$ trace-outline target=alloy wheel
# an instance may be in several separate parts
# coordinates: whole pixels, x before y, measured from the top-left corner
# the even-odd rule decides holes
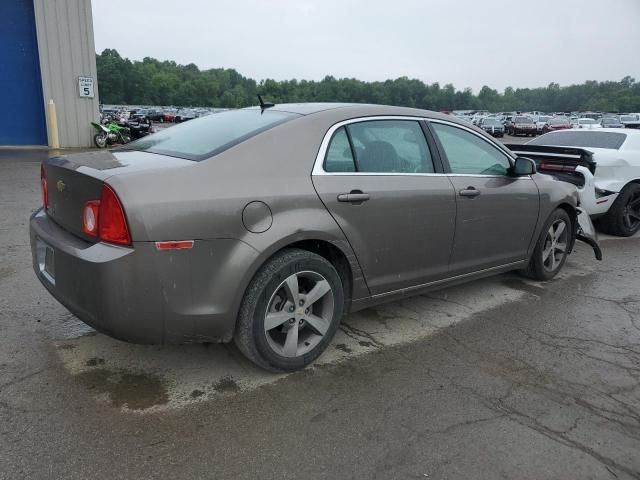
[[[628,202],[623,211],[623,221],[625,228],[632,232],[640,228],[640,190],[631,195]]]
[[[567,246],[568,232],[567,223],[562,219],[558,219],[550,226],[546,236],[542,253],[543,267],[549,272],[553,272],[559,268],[567,251]]]
[[[269,301],[265,314],[264,329],[268,343],[274,352],[285,357],[298,357],[306,354],[321,342],[330,327],[334,310],[334,295],[329,283],[321,274],[311,271],[304,271],[295,273],[286,278],[276,289]]]

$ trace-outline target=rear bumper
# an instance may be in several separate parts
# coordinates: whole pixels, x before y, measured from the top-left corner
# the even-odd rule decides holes
[[[34,271],[45,288],[63,305],[81,320],[101,332],[118,339],[135,343],[154,344],[229,341],[233,334],[238,309],[248,266],[257,256],[255,250],[243,242],[230,239],[196,241],[191,250],[157,251],[153,242],[135,242],[133,248],[120,247],[101,242],[93,244],[74,236],[54,223],[43,211],[39,210],[31,216],[30,235]],[[46,246],[53,252],[53,275],[47,273],[42,256]]]
[[[577,166],[576,171],[584,177],[584,185],[578,188],[578,190],[580,205],[590,216],[595,217],[605,214],[609,209],[617,197],[619,193],[615,192],[605,195],[598,195],[596,191],[595,178],[594,176],[588,168],[581,166]]]

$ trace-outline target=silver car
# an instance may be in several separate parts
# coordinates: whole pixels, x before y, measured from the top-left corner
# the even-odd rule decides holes
[[[172,127],[116,150],[73,154],[50,158],[40,169],[44,206],[31,217],[30,229],[34,271],[49,292],[80,319],[106,335],[137,343],[234,342],[247,357],[268,370],[285,371],[301,368],[313,361],[328,345],[345,313],[433,289],[512,270],[521,270],[537,280],[549,280],[560,271],[578,236],[596,245],[588,215],[580,213],[575,186],[536,172],[534,161],[517,157],[478,128],[447,115],[416,109],[372,105],[314,104],[264,105],[260,107],[218,113]]]

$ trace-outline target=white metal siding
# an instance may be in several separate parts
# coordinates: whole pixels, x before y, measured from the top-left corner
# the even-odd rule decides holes
[[[98,104],[98,92],[91,4],[91,0],[34,0],[36,27],[42,78],[43,94],[45,105],[51,98],[55,102],[57,111],[60,147],[86,147],[92,145],[93,128],[89,122],[99,119]],[[94,78],[94,99],[79,97],[77,78],[81,76]]]

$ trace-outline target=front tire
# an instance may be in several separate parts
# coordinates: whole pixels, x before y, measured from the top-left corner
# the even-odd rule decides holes
[[[98,133],[99,134],[95,134],[93,139],[95,144],[97,148],[106,148],[107,144],[107,136],[106,134]]]
[[[234,339],[237,346],[246,357],[261,367],[274,372],[280,372],[298,370],[310,364],[322,353],[333,338],[345,310],[344,290],[341,279],[333,265],[321,256],[304,250],[287,249],[268,260],[259,270],[246,290],[239,313],[237,327]]]
[[[556,209],[550,216],[544,226],[541,233],[528,266],[523,272],[524,275],[532,279],[540,281],[546,281],[550,280],[557,275],[562,268],[567,258],[572,232],[572,224],[568,214],[564,209]]]
[[[624,187],[605,216],[598,221],[601,230],[612,235],[624,237],[628,237],[632,236],[640,230],[640,184],[631,183]]]

